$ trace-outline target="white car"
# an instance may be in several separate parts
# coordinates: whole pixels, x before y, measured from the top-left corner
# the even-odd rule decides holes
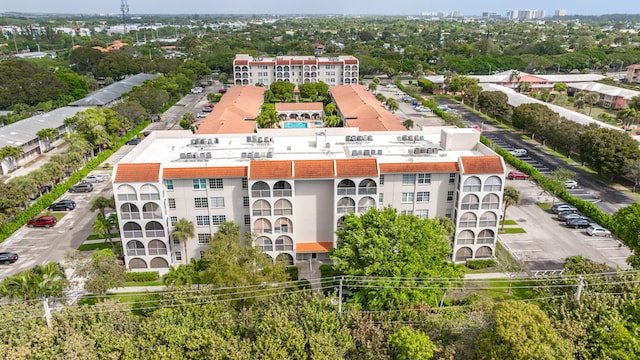
[[[573,189],[578,187],[578,183],[574,180],[566,180],[564,183],[565,188],[569,189]]]
[[[200,112],[198,114],[197,112],[196,118],[205,118],[208,114],[209,113]]]
[[[396,88],[396,85],[394,84],[386,84],[386,86],[384,87],[389,88]]]
[[[88,175],[81,180],[82,183],[100,183],[104,181],[103,177],[99,175]]]
[[[525,149],[514,149],[510,151],[511,155],[518,157],[522,157],[527,155],[527,150]]]
[[[191,93],[196,94],[202,93],[203,89],[200,87],[196,87],[191,89]]]
[[[602,236],[607,237],[612,236],[611,232],[607,229],[597,225],[593,225],[589,227],[588,227],[586,233],[587,231],[587,234],[593,237],[594,236]]]

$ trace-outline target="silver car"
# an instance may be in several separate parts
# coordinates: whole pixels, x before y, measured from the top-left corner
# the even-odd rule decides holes
[[[104,181],[103,177],[99,175],[88,175],[82,179],[82,183],[100,183]]]

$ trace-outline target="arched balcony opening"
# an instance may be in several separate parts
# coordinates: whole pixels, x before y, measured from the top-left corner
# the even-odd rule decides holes
[[[376,207],[376,202],[374,198],[368,196],[360,199],[358,203],[358,213],[363,214],[361,213],[365,213],[371,209],[377,208]]]
[[[495,233],[491,230],[487,229],[483,229],[478,235],[477,244],[493,244],[495,240]]]
[[[476,259],[487,258],[492,258],[493,256],[493,252],[491,248],[486,246],[482,246],[484,247],[480,247],[476,252],[476,256],[475,257]]]
[[[479,227],[493,227],[497,226],[498,220],[496,213],[492,212],[487,212],[483,213],[480,219],[480,222]]]
[[[244,72],[248,71],[248,67],[247,66],[243,66],[242,69],[243,73]]]
[[[481,181],[478,177],[474,176],[471,176],[464,181],[463,187],[463,191],[466,192],[477,192],[481,190]]]
[[[282,217],[284,218],[278,218],[275,223],[275,233],[293,233],[293,227],[292,222],[290,219],[286,218]]]
[[[239,66],[237,66],[233,69],[238,72],[241,71],[241,67]]]
[[[118,200],[125,201],[133,201],[138,199],[136,191],[132,186],[125,184],[118,186],[117,192],[118,194]]]
[[[254,202],[252,209],[252,215],[255,216],[270,216],[271,214],[271,205],[265,200],[258,200]]]
[[[145,184],[141,186],[140,195],[140,199],[143,200],[159,200],[160,198],[160,193],[157,187],[151,184]]]
[[[263,236],[261,236],[256,239],[255,243],[255,247],[261,250],[262,251],[273,251],[273,241],[267,237]]]
[[[355,195],[356,193],[356,188],[355,184],[352,180],[346,179],[344,179],[338,183],[337,194],[338,195]]]
[[[456,244],[459,245],[470,245],[474,244],[475,236],[475,235],[472,231],[468,230],[464,230],[459,233]]]
[[[459,221],[459,227],[464,228],[472,228],[476,227],[477,221],[477,215],[471,212],[467,212],[467,213],[462,214]]]
[[[253,183],[251,189],[252,193],[252,197],[256,198],[263,197],[270,197],[270,188],[268,184],[266,182],[262,181],[257,181],[259,182]]]
[[[501,191],[502,187],[502,179],[496,176],[490,176],[485,182],[484,186],[484,190],[485,192],[490,191],[494,191],[498,192]]]
[[[132,241],[128,241],[126,246],[127,256],[143,256],[147,253],[145,253],[145,248],[143,243],[137,240],[130,240]]]
[[[156,239],[149,241],[148,247],[148,251],[149,255],[165,255],[168,253],[166,244],[163,241]]]
[[[279,181],[275,183],[273,187],[273,191],[274,197],[291,197],[292,195],[292,188],[288,181]]]
[[[136,219],[140,219],[140,214],[139,209],[135,204],[129,203],[125,203],[120,206],[120,213],[122,220]]]
[[[123,229],[123,236],[126,238],[139,238],[143,237],[143,232],[141,227],[139,224],[132,222],[128,222],[124,224]]]
[[[472,258],[472,251],[469,247],[465,247],[458,249],[458,250],[455,255],[455,261],[458,262],[464,262],[467,260]]]
[[[267,219],[262,218],[258,219],[254,222],[253,231],[254,232],[258,234],[265,233],[271,234],[272,232],[272,225],[270,221]]]
[[[292,206],[291,202],[285,199],[281,199],[276,201],[274,205],[274,215],[292,215]]]
[[[146,263],[143,259],[137,258],[133,258],[129,260],[129,268],[132,269],[145,269],[147,268],[147,264]]]
[[[462,200],[461,205],[461,210],[475,210],[479,209],[479,200],[478,196],[471,194],[465,196]]]
[[[150,268],[158,268],[160,269],[169,267],[169,265],[166,259],[158,257],[154,258],[153,258],[150,263]]]
[[[355,201],[352,199],[348,197],[343,197],[338,201],[337,206],[337,212],[341,214],[346,213],[351,213],[355,212]]]
[[[162,213],[161,209],[159,205],[155,203],[147,203],[143,205],[143,218],[146,219],[161,219],[162,217]]]
[[[248,79],[244,79],[242,82],[243,85],[248,85],[249,84],[249,80]]]
[[[370,179],[364,179],[359,183],[358,188],[358,194],[361,195],[370,195],[377,194],[377,186],[374,180]]]
[[[344,228],[344,224],[345,218],[346,217],[342,216],[337,220],[336,227],[337,230],[342,230]]]
[[[282,253],[277,256],[276,261],[282,262],[287,265],[291,266],[294,265],[294,261],[293,257],[289,254],[285,253]]]
[[[277,238],[275,242],[275,250],[278,251],[293,251],[293,241],[289,236],[283,235]]]
[[[496,194],[488,194],[483,197],[482,204],[482,209],[499,209],[500,205],[500,199],[498,195]]]
[[[165,233],[163,225],[156,221],[152,221],[148,223],[147,223],[145,227],[145,231],[146,237],[164,237]]]

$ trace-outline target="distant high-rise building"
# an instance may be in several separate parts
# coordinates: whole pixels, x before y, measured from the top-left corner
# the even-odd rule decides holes
[[[563,9],[558,9],[560,10],[555,10],[555,14],[554,12],[555,17],[563,17],[568,15],[567,10]]]
[[[544,18],[546,14],[544,10],[539,10],[522,9],[518,10],[512,10],[507,12],[506,15],[507,18],[515,20],[525,20],[540,19]]]

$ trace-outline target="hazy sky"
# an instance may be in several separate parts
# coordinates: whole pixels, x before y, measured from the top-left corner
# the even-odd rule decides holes
[[[501,14],[513,9],[541,9],[546,11],[547,16],[553,15],[555,9],[566,9],[569,14],[592,15],[617,13],[640,14],[640,0],[611,1],[581,0],[462,0],[439,1],[417,0],[328,0],[312,1],[290,0],[274,0],[270,1],[260,0],[229,1],[219,0],[127,0],[131,14],[301,14],[365,14],[416,15],[422,12],[453,11],[458,10],[464,15],[478,15],[485,11],[495,11]],[[1,0],[0,12],[80,13],[88,14],[119,13],[121,0]]]

